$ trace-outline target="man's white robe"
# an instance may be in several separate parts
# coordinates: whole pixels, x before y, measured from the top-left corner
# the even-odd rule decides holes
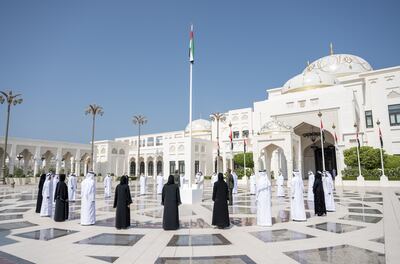
[[[96,218],[95,200],[96,190],[95,182],[94,177],[94,173],[90,172],[89,172],[84,179],[81,184],[81,225],[91,225],[95,224]]]
[[[163,184],[163,177],[162,175],[158,175],[157,178],[157,194],[162,194]]]
[[[335,205],[333,192],[334,188],[334,184],[331,176],[329,172],[326,172],[325,176],[324,194],[326,210],[330,212],[334,212],[335,210]]]
[[[43,198],[40,212],[40,216],[50,216],[52,215],[53,205],[53,192],[52,177],[49,175],[48,175],[45,181],[43,186],[42,193]]]
[[[262,226],[272,226],[272,222],[271,199],[271,184],[268,178],[266,173],[261,173],[259,178],[257,182],[257,194],[256,198],[257,204],[257,225]]]
[[[180,188],[183,188],[183,186],[185,182],[185,177],[182,173],[180,176]]]
[[[285,197],[284,182],[284,178],[282,174],[283,173],[279,173],[277,177],[276,183],[277,185],[277,197]]]
[[[141,175],[140,178],[140,195],[145,195],[147,190],[146,186],[146,182],[147,180],[145,176],[143,175]]]
[[[254,174],[250,176],[250,194],[254,195],[255,193],[256,195],[256,177]]]
[[[214,173],[211,178],[211,187],[213,188],[215,182],[217,182],[218,178],[217,174],[215,173]]]
[[[234,182],[234,187],[232,191],[233,194],[237,194],[238,192],[238,175],[234,172],[232,172],[232,174]]]
[[[315,176],[311,170],[308,174],[309,178],[308,176],[308,183],[307,200],[310,201],[314,201],[313,187],[315,178]]]
[[[112,187],[112,179],[110,175],[106,175],[104,179],[104,192],[105,198],[107,198],[111,197]]]
[[[295,172],[294,171],[293,176],[291,183],[291,219],[297,221],[305,221],[306,219],[305,207],[304,202],[303,192],[304,190],[303,181],[301,180],[301,176],[299,172]]]
[[[68,191],[69,201],[74,201],[76,200],[77,182],[77,177],[73,174],[71,174],[68,180]]]

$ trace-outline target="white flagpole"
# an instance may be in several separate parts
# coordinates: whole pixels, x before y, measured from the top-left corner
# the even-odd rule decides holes
[[[189,129],[190,133],[189,138],[189,154],[190,156],[189,161],[190,163],[188,167],[189,169],[189,188],[193,187],[192,186],[192,76],[193,64],[192,62],[188,62],[190,63],[190,84],[189,82],[190,90],[190,94],[189,99],[190,101],[189,106],[190,104],[189,117],[189,122],[190,126]]]
[[[245,141],[244,139],[244,144],[245,144],[243,149],[244,155],[244,159],[243,157],[244,161],[244,175],[242,176],[246,177],[246,153],[245,149],[247,146]]]
[[[324,146],[323,137],[322,128],[320,125],[320,134],[321,142],[322,158],[322,163],[323,171],[325,171],[325,165],[324,150]],[[320,112],[319,111],[318,115],[320,119],[320,124],[322,124],[322,113]]]

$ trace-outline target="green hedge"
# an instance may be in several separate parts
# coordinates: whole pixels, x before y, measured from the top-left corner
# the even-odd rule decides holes
[[[238,168],[234,170],[236,174],[237,174],[239,179],[241,179],[244,175],[244,168]],[[251,176],[251,175],[253,171],[254,170],[250,168],[246,168],[246,176],[249,176],[247,177]]]
[[[380,179],[381,174],[382,174],[380,169],[363,169],[362,167],[361,171],[362,175],[363,176],[365,180],[372,180],[379,181]],[[342,172],[343,177],[341,178],[344,180],[357,180],[358,174],[359,174],[358,169],[359,168],[345,168]],[[400,167],[396,167],[398,168],[385,168],[385,174],[388,178],[390,180],[400,180]]]

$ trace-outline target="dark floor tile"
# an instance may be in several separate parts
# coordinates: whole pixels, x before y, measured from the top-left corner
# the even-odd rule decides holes
[[[245,255],[240,255],[236,256],[224,256],[202,257],[161,257],[156,260],[155,264],[208,264],[212,263],[217,264],[257,264],[251,259]]]
[[[122,246],[132,246],[138,242],[144,235],[138,234],[120,234],[104,233],[85,239],[74,243],[78,244],[82,244],[101,245]]]
[[[73,234],[79,232],[77,231],[54,228],[47,228],[49,229],[45,229],[28,232],[24,233],[16,234],[15,236],[32,239],[46,241]]]
[[[4,230],[8,230],[24,228],[28,227],[37,226],[39,225],[35,224],[34,224],[30,222],[26,221],[21,221],[23,222],[19,222],[1,223],[0,226],[0,231]]]
[[[167,246],[174,246],[172,247],[181,246],[208,246],[227,245],[231,244],[223,235],[219,234],[202,234],[198,235],[174,235],[168,243]]]
[[[348,210],[350,213],[354,213],[369,214],[382,214],[382,212],[381,211],[377,209],[363,208],[348,208]]]
[[[367,198],[352,198],[353,200],[357,200],[367,202],[383,202],[383,198],[381,197],[371,197]]]
[[[26,212],[32,209],[15,208],[11,209],[5,209],[0,211],[0,213],[21,213]]]
[[[295,240],[313,238],[314,236],[286,229],[280,229],[278,230],[268,230],[264,231],[252,232],[250,234],[263,241],[267,243],[274,242],[293,240]]]
[[[18,257],[4,252],[2,251],[0,251],[0,263],[9,264],[32,264],[34,263],[29,261]]]
[[[367,205],[362,203],[343,203],[341,204],[347,207],[371,207]]]
[[[385,240],[384,237],[379,237],[381,238],[378,238],[370,240],[371,241],[377,242],[380,243],[385,244]]]
[[[302,264],[329,264],[349,263],[356,264],[381,264],[385,263],[385,255],[380,253],[365,249],[356,247],[349,245],[340,245],[340,246],[320,248],[316,249],[304,250],[288,252],[285,252],[286,255]]]
[[[331,232],[336,233],[344,233],[358,230],[364,228],[364,227],[357,226],[346,224],[337,223],[329,222],[324,222],[326,223],[315,224],[317,225],[312,225],[308,226],[308,227]]]
[[[0,215],[0,221],[9,220],[19,219],[23,218],[23,215],[21,214],[13,214],[9,215]]]
[[[382,217],[371,216],[359,215],[347,215],[339,219],[354,221],[370,223],[379,223],[377,222],[381,221]]]
[[[103,261],[108,263],[112,263],[116,261],[119,257],[107,256],[89,256],[89,257]]]

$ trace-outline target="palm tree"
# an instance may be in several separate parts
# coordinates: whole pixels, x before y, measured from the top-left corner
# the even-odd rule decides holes
[[[85,109],[85,114],[87,115],[91,114],[93,116],[92,123],[92,137],[91,144],[92,142],[91,155],[91,169],[93,172],[94,166],[94,139],[95,125],[95,121],[96,115],[98,115],[102,116],[104,113],[103,109],[101,106],[94,104],[90,104],[86,110]]]
[[[147,119],[145,116],[139,115],[135,115],[134,117],[133,115],[132,122],[136,125],[138,125],[138,158],[136,166],[137,172],[136,176],[139,177],[140,175],[140,140],[141,130],[141,126],[147,123]]]

